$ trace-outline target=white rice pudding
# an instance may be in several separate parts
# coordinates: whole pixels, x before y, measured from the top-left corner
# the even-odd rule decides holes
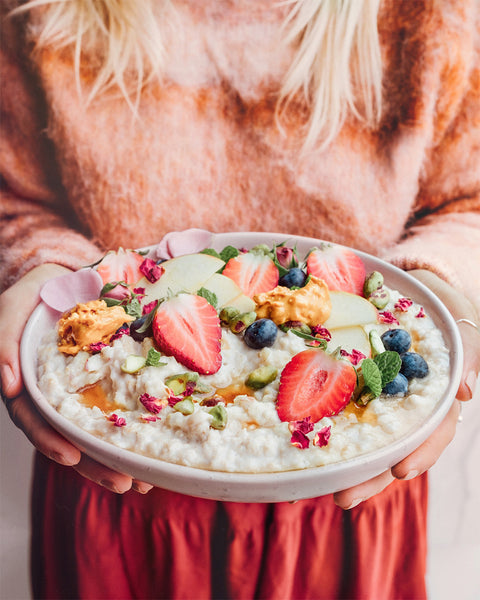
[[[352,402],[339,415],[319,421],[308,436],[311,440],[321,428],[331,426],[331,435],[327,445],[320,447],[310,444],[308,448],[301,449],[292,444],[288,423],[280,421],[275,406],[281,371],[293,355],[306,349],[305,341],[292,333],[279,332],[273,347],[256,350],[247,347],[241,337],[223,328],[222,341],[222,367],[215,375],[199,376],[199,381],[224,391],[227,425],[221,430],[212,428],[211,407],[199,404],[203,396],[194,396],[194,412],[186,416],[168,405],[155,415],[147,411],[138,399],[145,393],[160,399],[167,396],[165,378],[188,371],[172,357],[162,357],[163,366],[146,367],[134,374],[127,374],[120,369],[128,355],[146,355],[153,342],[149,337],[140,344],[126,334],[96,354],[81,352],[74,357],[64,355],[57,349],[57,331],[50,331],[39,348],[38,363],[39,388],[58,412],[84,430],[119,447],[144,455],[173,463],[211,470],[248,473],[282,471],[327,465],[368,453],[391,443],[414,429],[428,417],[448,386],[449,356],[440,332],[429,317],[417,318],[420,306],[414,304],[405,312],[392,309],[400,294],[391,291],[391,302],[384,310],[393,311],[400,325],[376,325],[380,334],[390,327],[400,327],[409,331],[412,337],[412,350],[422,355],[428,363],[429,373],[425,378],[410,380],[408,394],[404,396],[381,396],[364,407],[356,407]],[[250,372],[266,363],[278,369],[277,379],[259,391],[249,390],[247,396],[244,381]],[[124,426],[116,426],[109,418],[113,414],[127,422]],[[241,394],[227,400],[235,390],[236,385]]]

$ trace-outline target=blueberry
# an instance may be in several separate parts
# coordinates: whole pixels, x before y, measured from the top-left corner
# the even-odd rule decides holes
[[[141,341],[147,337],[152,335],[152,329],[150,325],[145,331],[141,332],[137,331],[144,325],[146,319],[148,315],[143,316],[138,318],[130,323],[130,334],[133,339],[137,341]]]
[[[277,335],[277,326],[271,319],[263,318],[256,321],[244,330],[244,340],[247,345],[252,348],[257,349],[273,346]]]
[[[388,395],[403,395],[407,393],[408,387],[408,381],[406,377],[402,373],[398,373],[396,377],[383,388],[383,392]]]
[[[407,352],[411,345],[411,336],[406,330],[402,329],[391,329],[382,334],[381,338],[384,346],[386,350],[398,352],[400,354]]]
[[[400,371],[407,379],[418,378],[423,378],[428,374],[429,370],[428,366],[424,358],[418,354],[414,352],[406,352],[401,354],[402,364]]]
[[[305,283],[307,277],[300,267],[294,267],[279,279],[279,285],[290,288],[295,287],[302,287]]]

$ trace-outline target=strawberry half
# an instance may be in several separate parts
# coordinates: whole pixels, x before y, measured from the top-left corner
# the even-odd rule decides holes
[[[312,422],[316,422],[324,417],[336,415],[349,403],[356,385],[357,378],[354,368],[346,361],[338,360],[321,350],[313,349],[301,352],[293,357],[285,367],[281,375],[276,409],[281,421],[296,421],[310,417]]]
[[[145,258],[137,252],[120,248],[118,251],[109,251],[97,266],[96,269],[102,278],[104,284],[112,282],[118,282],[122,281],[130,285],[136,284],[143,276],[140,267]]]
[[[216,311],[213,307],[204,297],[188,294],[180,294],[161,303],[153,319],[153,336],[158,346],[166,355],[173,356],[186,367],[201,374],[212,374],[218,371],[222,365],[221,350],[221,330],[220,321]]]
[[[310,253],[307,259],[307,272],[312,275],[324,280],[330,291],[343,291],[359,295],[363,295],[363,287],[366,274],[366,270],[362,260],[352,251],[343,247],[329,244],[325,244],[319,249],[315,250]]]
[[[249,252],[230,259],[221,273],[230,278],[239,286],[243,293],[251,298],[257,294],[270,291],[278,285],[279,276],[279,272],[272,259],[266,255],[250,253]]]

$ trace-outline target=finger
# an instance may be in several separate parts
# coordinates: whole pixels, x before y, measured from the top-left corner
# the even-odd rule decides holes
[[[132,489],[142,494],[145,494],[149,492],[154,486],[145,482],[137,480],[134,480],[132,484]]]
[[[356,506],[362,502],[384,490],[394,479],[394,477],[389,470],[359,485],[334,493],[333,497],[335,504],[341,508],[347,510]]]
[[[0,338],[0,373],[3,394],[10,398],[14,397],[20,394],[22,390],[22,382],[19,359],[19,350],[20,342],[25,323],[40,299],[39,293],[43,283],[53,277],[68,271],[65,267],[52,264],[46,264],[31,271],[15,284],[0,295],[0,314],[5,316],[1,321],[2,336]]]
[[[122,494],[131,489],[132,485],[132,479],[130,476],[116,472],[101,464],[86,455],[83,455],[79,463],[73,467],[78,473],[90,480],[116,493]]]
[[[460,402],[455,400],[447,415],[440,425],[424,443],[411,454],[392,468],[392,472],[393,476],[399,479],[411,479],[429,469],[437,460],[441,454],[454,437],[460,411]]]
[[[58,463],[63,465],[70,466],[78,463],[81,457],[80,451],[57,432],[45,421],[35,408],[26,394],[23,393],[13,399],[7,400],[6,406],[12,420],[18,428],[22,430],[33,445],[44,455]]]

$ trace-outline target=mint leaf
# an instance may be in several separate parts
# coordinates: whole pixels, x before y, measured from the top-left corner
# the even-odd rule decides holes
[[[150,348],[147,355],[146,359],[145,366],[164,366],[168,363],[160,363],[161,353],[154,348]]]
[[[383,388],[382,381],[382,375],[380,370],[375,361],[369,358],[367,358],[362,361],[361,365],[361,369],[365,385],[372,393],[376,397],[380,396]]]
[[[133,297],[129,303],[123,306],[124,309],[127,314],[134,317],[134,318],[138,318],[142,316],[142,307],[137,297]]]
[[[197,291],[197,295],[204,298],[216,309],[217,309],[218,303],[218,299],[215,293],[214,293],[207,289],[203,287]]]
[[[288,331],[290,331],[294,334],[301,338],[311,342],[318,342],[318,346],[317,344],[314,346],[324,350],[327,348],[327,341],[323,338],[317,337],[310,334],[304,332],[299,329],[293,328],[289,328]]]
[[[382,388],[394,379],[400,370],[402,362],[399,354],[394,351],[385,351],[376,355],[373,360],[377,366],[381,374],[382,382]]]
[[[239,255],[240,253],[238,249],[234,247],[229,245],[224,248],[220,253],[220,258],[226,262],[230,259],[235,257]]]

